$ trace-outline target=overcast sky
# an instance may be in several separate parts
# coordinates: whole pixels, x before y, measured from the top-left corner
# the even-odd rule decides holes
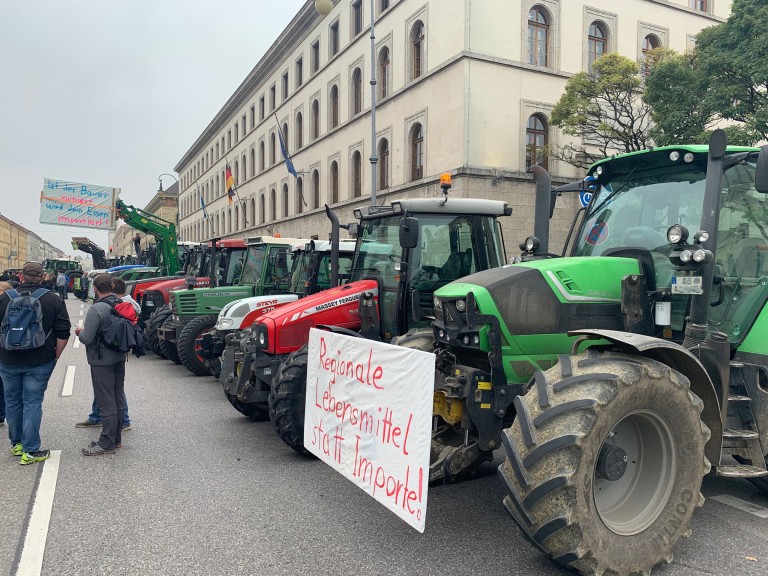
[[[2,2],[0,9],[0,171],[3,187],[0,193],[0,213],[34,232],[69,254],[86,256],[71,250],[71,236],[87,236],[106,249],[107,233],[80,228],[39,224],[40,195],[45,177],[120,188],[122,200],[143,209],[158,189],[158,175],[170,172],[185,153],[303,5],[305,0],[225,0],[216,3],[191,0],[36,0],[32,2]],[[166,190],[175,180],[165,176],[163,182]]]

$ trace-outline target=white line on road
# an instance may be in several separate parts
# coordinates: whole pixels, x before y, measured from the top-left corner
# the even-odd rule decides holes
[[[710,499],[717,501],[732,507],[764,519],[768,519],[768,509],[741,499],[732,495],[726,494],[710,497]]]
[[[68,366],[66,372],[65,379],[62,391],[62,396],[70,396],[72,395],[76,366]]]
[[[82,309],[81,309],[79,313],[80,316],[83,316],[84,312]]]
[[[81,343],[78,337],[76,335],[74,339],[73,348],[75,349],[79,348]]]
[[[81,309],[84,308],[84,303],[81,303],[80,305]]]
[[[49,459],[44,462],[42,472],[35,496],[33,507],[18,566],[17,576],[37,576],[41,574],[44,555],[58,474],[61,450],[52,450]]]

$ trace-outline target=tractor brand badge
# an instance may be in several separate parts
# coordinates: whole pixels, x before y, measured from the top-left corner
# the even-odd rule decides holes
[[[602,244],[607,240],[609,233],[609,227],[606,221],[597,221],[586,235],[586,242],[591,245],[596,246]]]

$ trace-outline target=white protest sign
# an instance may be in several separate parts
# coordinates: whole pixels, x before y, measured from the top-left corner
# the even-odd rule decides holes
[[[421,533],[425,530],[434,383],[435,356],[429,353],[353,337],[312,329],[309,338],[304,435],[304,447],[346,477]]]
[[[119,189],[109,187],[45,178],[41,199],[40,223],[49,224],[80,227],[110,230],[115,230],[115,203]]]

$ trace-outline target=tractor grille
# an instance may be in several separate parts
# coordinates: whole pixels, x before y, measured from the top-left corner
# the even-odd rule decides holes
[[[181,315],[193,314],[196,313],[197,305],[196,295],[193,291],[185,290],[171,292],[171,297],[175,298],[175,305],[171,307],[175,312]]]

